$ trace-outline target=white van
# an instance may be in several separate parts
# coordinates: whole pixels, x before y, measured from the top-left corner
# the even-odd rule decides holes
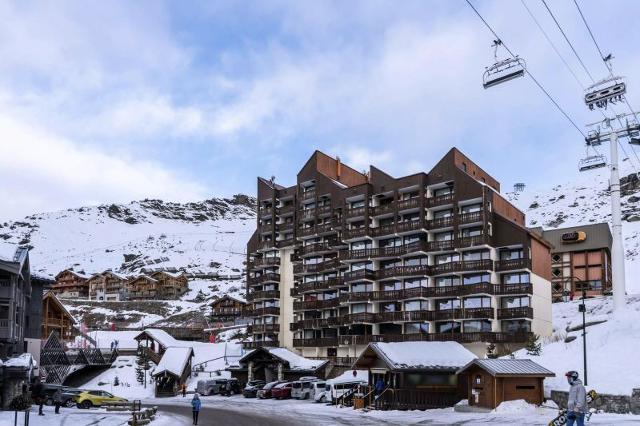
[[[316,377],[311,376],[307,377],[301,377],[299,380],[292,382],[291,398],[296,399],[306,399],[313,398],[313,395],[311,393],[312,384],[317,382],[320,380]]]
[[[348,391],[358,386],[358,385],[367,386],[367,380],[355,379],[354,380],[346,381],[343,380],[339,381],[327,380],[324,391],[316,393],[313,401],[322,403],[329,402],[334,402],[338,398]]]

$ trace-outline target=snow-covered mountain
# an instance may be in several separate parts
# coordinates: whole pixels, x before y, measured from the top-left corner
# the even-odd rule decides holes
[[[62,270],[69,268],[89,274],[109,269],[126,274],[136,273],[143,269],[183,269],[190,273],[208,275],[237,275],[242,271],[246,243],[255,228],[254,198],[242,195],[237,195],[230,199],[213,199],[185,204],[164,202],[160,200],[135,201],[125,205],[117,204],[84,207],[49,213],[34,214],[23,219],[0,224],[0,241],[32,246],[31,255],[32,271],[37,274],[52,277]]]
[[[609,179],[610,172],[608,168],[601,168],[581,173],[577,171],[565,183],[552,183],[543,187],[528,187],[522,192],[509,192],[505,195],[512,203],[525,212],[528,226],[541,226],[545,229],[564,227],[603,222],[611,222]],[[620,169],[622,196],[623,234],[625,242],[627,292],[631,294],[640,293],[640,280],[635,279],[640,271],[640,182],[637,173],[630,160],[626,159],[621,164]]]

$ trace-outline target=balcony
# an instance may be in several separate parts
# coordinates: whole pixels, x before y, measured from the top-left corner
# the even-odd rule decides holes
[[[514,295],[529,294],[533,294],[533,285],[530,283],[520,283],[516,284],[504,284],[495,286],[495,295]]]
[[[293,238],[286,238],[288,239],[278,240],[276,242],[276,247],[278,248],[282,248],[294,246],[296,244],[296,240]]]
[[[274,210],[272,207],[262,207],[264,208],[260,208],[260,212],[259,213],[261,217],[273,216]]]
[[[266,308],[247,309],[244,311],[246,317],[256,317],[270,315],[276,315],[276,316],[280,314],[280,310],[279,307],[264,307]]]
[[[290,204],[279,208],[277,208],[276,213],[279,215],[287,215],[294,212],[295,211],[295,207],[294,204]]]
[[[276,229],[277,231],[282,233],[293,232],[294,227],[294,223],[292,222],[284,222],[286,223],[276,224]]]
[[[333,213],[333,210],[331,205],[326,205],[324,206],[320,206],[316,208],[318,216],[320,216],[329,215]]]
[[[390,290],[388,291],[377,291],[355,292],[351,292],[340,295],[340,302],[343,303],[364,302],[375,301],[390,301],[399,300],[402,295],[404,290]]]
[[[373,281],[376,279],[376,272],[368,269],[362,269],[354,271],[349,271],[344,273],[344,282],[346,283],[354,281],[362,280],[366,280]]]
[[[498,313],[497,316],[499,320],[508,319],[520,319],[524,318],[533,319],[533,309],[527,306],[526,307],[522,307],[506,308],[498,309]]]
[[[458,239],[457,244],[458,248],[465,248],[484,245],[489,243],[489,237],[486,235],[476,235],[472,236],[464,237]]]
[[[300,199],[305,201],[308,200],[314,199],[316,196],[316,191],[314,190],[309,190],[302,192],[300,195]]]
[[[280,274],[276,273],[266,273],[256,277],[251,277],[247,280],[249,285],[254,285],[266,283],[271,282],[279,282],[280,280]]]
[[[306,220],[315,218],[316,214],[316,209],[314,208],[307,208],[309,209],[304,209],[300,211],[300,217],[302,220]]]
[[[429,197],[425,200],[427,200],[427,207],[434,207],[443,205],[452,204],[454,200],[454,196],[455,194],[456,193],[452,192],[451,193],[433,197]]]
[[[401,233],[414,231],[418,231],[424,229],[424,223],[420,220],[412,220],[408,221],[398,222],[396,225],[396,233]]]
[[[371,236],[376,237],[395,234],[396,225],[394,224],[386,224],[388,225],[383,225],[378,227],[372,228],[371,229]]]
[[[343,266],[338,258],[333,258],[320,263],[310,264],[294,265],[294,274],[304,274],[317,273],[325,271],[330,271]]]
[[[274,324],[271,323],[267,324],[249,324],[247,327],[247,331],[249,334],[260,333],[278,333],[280,329],[280,324]]]
[[[342,317],[329,317],[327,318],[319,318],[300,320],[296,322],[290,324],[290,330],[295,331],[305,329],[316,329],[341,326],[344,324]]]
[[[413,311],[407,311],[385,312],[376,314],[376,322],[380,323],[393,322],[406,322],[427,321],[431,321],[434,319],[434,315],[433,311],[425,310],[417,310]]]
[[[531,269],[531,260],[527,258],[520,258],[518,259],[500,260],[496,262],[495,266],[495,270],[500,272],[514,270],[527,269]]]
[[[371,215],[374,216],[386,214],[395,212],[395,202],[391,202],[383,205],[375,206],[371,208]]]
[[[314,310],[335,308],[335,307],[339,306],[339,298],[332,298],[334,299],[320,300],[293,301],[293,309],[298,311],[301,310]]]
[[[275,266],[279,266],[280,264],[280,258],[278,257],[267,257],[263,258],[259,258],[255,259],[254,263],[253,263],[255,267],[261,268]]]
[[[343,239],[346,240],[354,239],[358,238],[367,237],[371,235],[371,231],[369,227],[362,227],[358,228],[355,228],[347,229],[343,231]]]
[[[466,308],[463,310],[463,314],[462,318],[467,319],[494,319],[494,308]]]
[[[434,219],[427,221],[427,225],[428,229],[433,229],[444,228],[453,226],[454,221],[454,217],[453,216],[449,216],[447,217],[443,217]]]
[[[453,309],[439,310],[434,311],[434,320],[438,321],[439,320],[450,320],[462,318],[462,309],[456,308]]]
[[[279,347],[279,343],[278,340],[272,340],[264,341],[260,341],[242,342],[243,348],[246,350],[257,349],[263,347]]]
[[[398,266],[384,269],[377,271],[378,277],[379,279],[394,278],[417,277],[423,277],[429,275],[429,266],[425,265],[417,265],[413,266]]]
[[[331,278],[327,280],[323,281],[317,281],[305,283],[298,285],[297,290],[299,294],[307,292],[311,292],[331,289],[332,288],[339,287],[344,285],[344,280],[340,277],[335,278]]]
[[[259,291],[251,292],[247,294],[247,301],[267,300],[280,299],[280,292],[277,290],[267,290],[265,291]]]
[[[489,259],[484,260],[464,261],[457,261],[440,264],[431,266],[433,275],[444,274],[449,273],[469,271],[478,271],[493,270],[493,261]]]
[[[401,200],[397,202],[397,210],[400,211],[423,207],[422,206],[421,199],[419,198],[412,198],[405,200]]]
[[[353,324],[362,324],[364,323],[371,324],[376,322],[376,314],[369,312],[363,312],[359,313],[354,313],[345,315],[342,317],[344,325]]]
[[[330,243],[326,242],[322,243],[315,243],[301,247],[301,255],[320,254],[326,252],[338,250],[334,246],[338,244],[337,240],[336,242]]]
[[[326,337],[324,338],[300,339],[293,339],[293,347],[332,347],[338,345],[338,341],[337,337]]]
[[[459,215],[459,224],[465,224],[478,222],[482,222],[484,217],[483,211],[477,211],[475,212],[465,213]]]
[[[443,240],[439,241],[429,241],[427,244],[426,250],[429,252],[433,252],[446,251],[453,250],[454,246],[454,240]]]
[[[362,206],[362,207],[351,208],[347,208],[344,213],[345,218],[351,218],[360,217],[364,216],[366,211],[366,207]]]

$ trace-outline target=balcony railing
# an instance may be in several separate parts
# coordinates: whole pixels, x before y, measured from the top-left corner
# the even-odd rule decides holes
[[[276,273],[266,273],[256,277],[251,277],[247,280],[249,285],[264,284],[262,283],[273,282],[279,282],[280,280],[280,274]]]
[[[372,207],[371,210],[371,215],[380,215],[394,212],[395,210],[395,202],[393,202],[386,204]]]
[[[468,319],[494,319],[494,309],[489,307],[490,308],[467,308],[463,309],[463,318]]]
[[[260,216],[263,217],[270,216],[272,215],[274,211],[272,207],[264,207],[260,209]]]
[[[495,290],[497,295],[508,295],[529,294],[533,294],[533,285],[530,283],[519,283],[517,284],[507,284],[497,285]]]
[[[288,239],[278,240],[276,242],[276,247],[280,248],[289,247],[295,245],[296,242],[294,238],[286,238]]]
[[[485,342],[490,343],[525,343],[531,334],[527,332],[465,332],[463,333],[422,333],[400,334],[364,335],[343,335],[336,338],[340,345],[364,345],[374,342],[391,342],[414,341],[455,341],[461,343]]]
[[[266,341],[258,341],[246,342],[242,342],[243,348],[247,350],[252,349],[257,349],[263,347],[279,347],[279,343],[278,340],[270,340]]]
[[[366,208],[363,206],[364,207],[348,208],[346,209],[344,214],[346,218],[350,218],[363,216],[366,212]]]
[[[404,290],[390,290],[388,291],[376,291],[354,292],[350,292],[340,295],[340,303],[358,302],[399,300],[402,295]]]
[[[290,205],[285,206],[278,208],[277,207],[276,213],[279,215],[283,215],[288,214],[294,212],[295,208],[294,204],[290,204]]]
[[[531,260],[527,258],[521,258],[517,259],[503,260],[496,261],[495,267],[497,271],[505,271],[523,269],[531,269]]]
[[[369,227],[359,227],[361,228],[356,228],[346,229],[343,233],[343,238],[347,240],[350,239],[358,238],[362,237],[369,236],[371,235],[371,231]]]
[[[379,270],[377,272],[379,279],[392,278],[414,277],[425,276],[429,275],[429,266],[425,265],[416,265],[414,266],[398,266]]]
[[[266,308],[246,309],[245,312],[245,316],[248,317],[255,317],[269,315],[279,315],[280,311],[279,307],[264,307]]]
[[[266,257],[264,258],[259,258],[255,259],[254,263],[253,263],[255,267],[264,267],[275,266],[280,265],[280,258],[278,257]]]
[[[396,225],[396,232],[399,233],[420,230],[424,228],[424,224],[423,221],[419,220],[410,220],[412,221],[408,221],[398,222]]]
[[[493,261],[489,259],[484,260],[464,261],[457,261],[440,264],[431,266],[433,275],[456,272],[467,271],[476,271],[493,270]]]
[[[451,193],[440,195],[441,196],[429,197],[427,199],[427,206],[429,207],[433,207],[453,203],[455,193],[451,191]]]
[[[326,309],[338,307],[340,302],[338,298],[332,298],[334,299],[320,300],[293,301],[293,310],[309,310]]]
[[[316,197],[316,191],[314,190],[307,190],[309,191],[305,191],[300,194],[300,198],[303,200],[308,200]]]
[[[486,235],[475,235],[473,236],[458,238],[457,243],[457,247],[470,247],[484,245],[489,243],[489,237]]]
[[[274,324],[271,323],[267,324],[249,324],[247,327],[247,331],[249,334],[260,333],[278,333],[280,329],[280,324]]]
[[[331,205],[324,205],[326,206],[321,206],[316,208],[317,212],[318,215],[320,216],[328,214],[331,214],[333,210]]]
[[[369,312],[363,312],[359,313],[354,313],[345,315],[342,317],[345,324],[353,324],[372,323],[376,323],[376,314]]]
[[[253,301],[269,299],[280,299],[280,292],[277,290],[264,290],[266,291],[261,291],[249,292],[247,295],[247,301]]]
[[[333,258],[320,263],[310,264],[294,265],[294,274],[316,273],[320,272],[333,270],[342,266],[343,266],[338,258]]]
[[[302,339],[293,339],[293,347],[328,347],[337,346],[338,342],[337,337],[326,337],[324,338]]]
[[[502,320],[503,319],[513,319],[526,318],[533,319],[533,308],[526,306],[528,307],[519,307],[498,309],[498,319]]]
[[[397,202],[398,211],[422,207],[420,198],[411,198],[413,199],[401,200]]]
[[[377,275],[375,271],[367,269],[362,269],[354,271],[349,271],[344,273],[344,283],[360,280],[368,280],[372,281],[375,280]]]
[[[483,211],[477,211],[475,212],[465,213],[459,215],[459,223],[461,224],[465,224],[479,222],[483,221],[483,215],[484,217]]]
[[[456,308],[452,308],[454,309],[438,310],[434,311],[434,320],[452,320],[458,318],[462,318],[462,309]]]
[[[431,252],[446,251],[451,250],[453,249],[455,244],[454,240],[443,240],[439,241],[431,241],[427,243],[427,251]]]
[[[290,330],[295,331],[305,329],[317,329],[331,327],[337,327],[343,325],[343,317],[329,317],[327,318],[318,318],[301,320],[290,324]]]
[[[444,217],[432,219],[427,222],[427,226],[430,230],[431,229],[443,228],[452,226],[454,221],[454,217],[452,216],[447,216],[449,217]]]
[[[305,283],[300,284],[297,288],[298,294],[306,292],[315,291],[326,290],[332,288],[339,287],[344,285],[344,281],[341,276],[340,277],[332,278],[324,281],[317,281]]]
[[[378,227],[372,228],[371,229],[371,235],[375,237],[378,236],[391,235],[395,234],[396,225],[394,224],[386,224],[388,225],[383,225]]]

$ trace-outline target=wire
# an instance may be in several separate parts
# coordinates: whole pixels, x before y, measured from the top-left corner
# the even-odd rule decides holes
[[[521,2],[531,18],[542,33],[547,41],[551,46],[557,55],[561,60],[567,69],[572,75],[580,87],[584,90],[585,86],[577,76],[576,74],[564,58],[548,35],[525,2],[525,0],[521,0]]]
[[[568,38],[566,34],[562,28],[560,24],[546,2],[546,0],[542,0],[542,2],[559,29],[568,44],[585,71],[592,81],[595,82],[593,77],[582,60],[574,47]]]
[[[595,45],[604,64],[608,71],[612,74],[612,67],[610,66],[598,44],[590,27],[587,22],[585,17],[579,5],[576,0],[573,0],[576,7]]]
[[[564,116],[571,124],[582,136],[586,138],[585,134],[580,127],[578,127],[568,114],[562,108],[542,85],[538,81],[533,75],[528,68],[525,71],[538,87],[549,99]],[[482,16],[469,0],[465,0],[467,4],[471,7],[476,14],[485,25],[496,38],[496,39],[501,40],[502,44],[512,57],[515,58],[517,57],[513,53],[507,46],[504,42]]]

